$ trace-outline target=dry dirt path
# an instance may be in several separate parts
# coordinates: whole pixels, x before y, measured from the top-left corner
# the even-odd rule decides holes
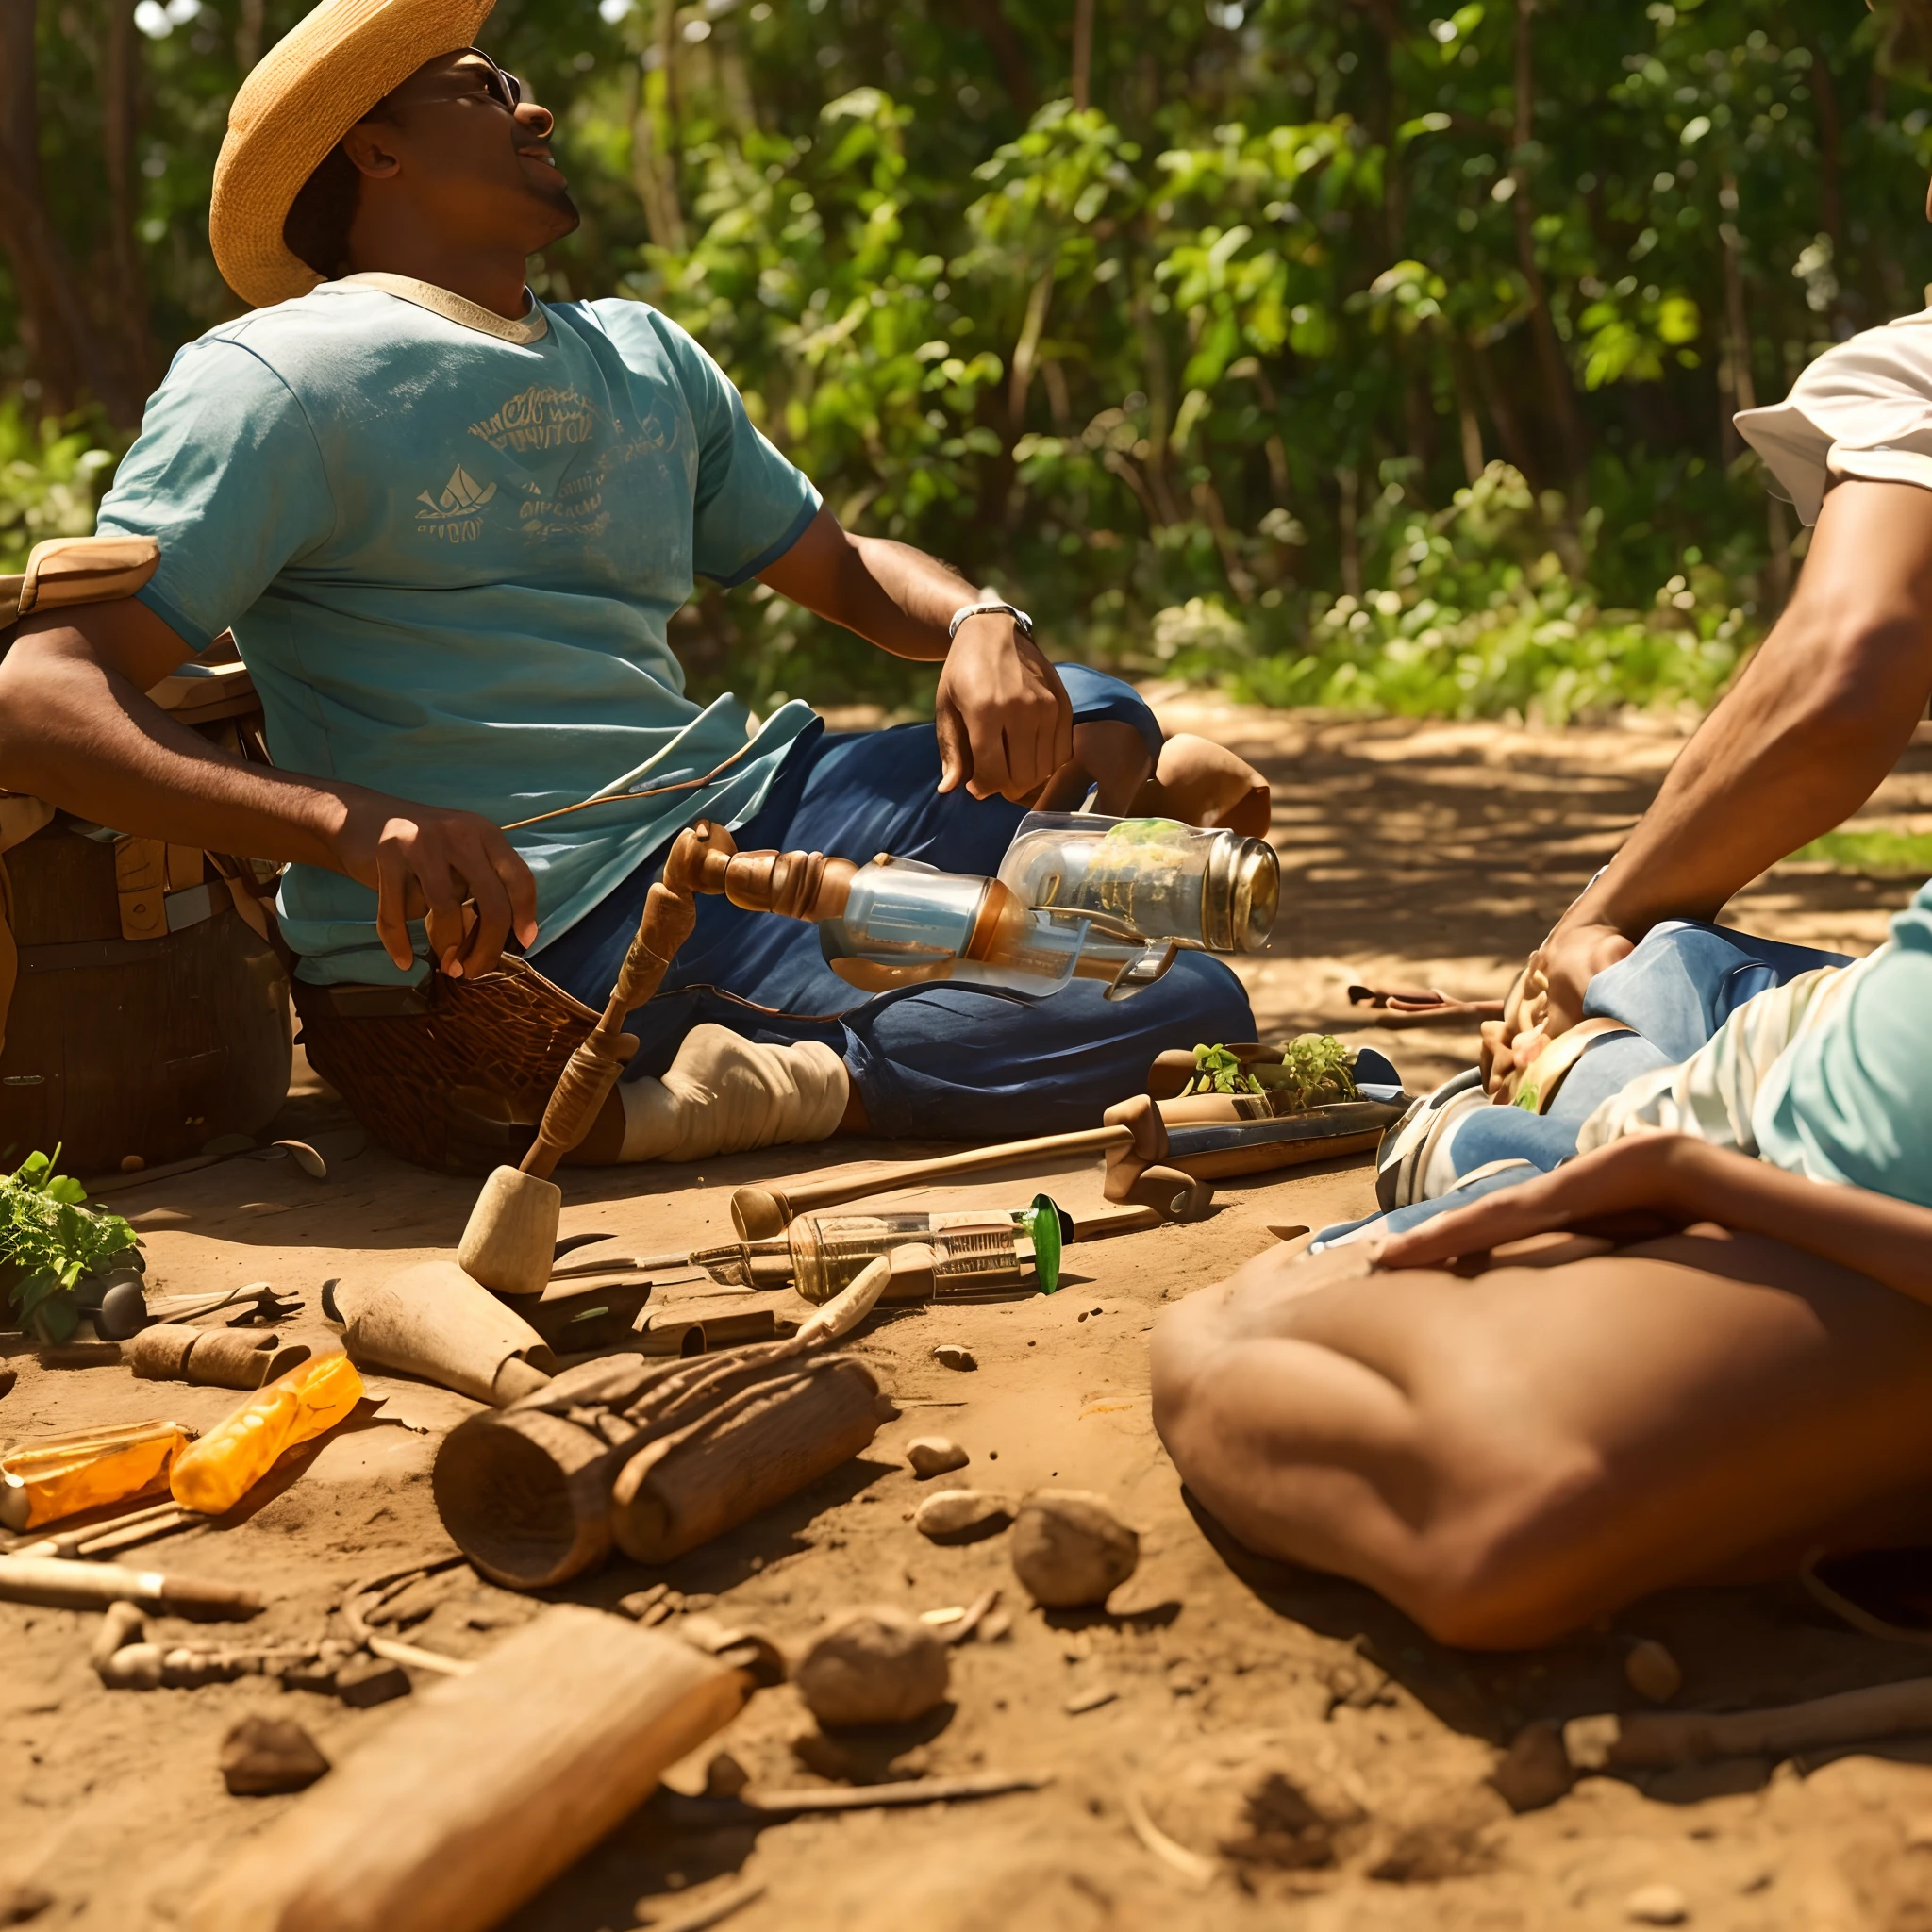
[[[1161,1308],[1274,1245],[1269,1223],[1323,1224],[1372,1200],[1358,1162],[1270,1186],[1230,1186],[1212,1220],[1074,1251],[1075,1279],[1053,1300],[909,1315],[878,1325],[858,1343],[903,1410],[858,1463],[661,1574],[790,1644],[836,1607],[871,1600],[933,1609],[1004,1583],[1010,1633],[955,1652],[952,1700],[928,1721],[851,1747],[855,1774],[1050,1773],[1046,1789],[974,1805],[700,1833],[675,1830],[649,1805],[511,1922],[522,1932],[668,1924],[749,1879],[766,1891],[728,1923],[751,1932],[991,1932],[991,1928],[1515,1928],[1624,1926],[1643,1888],[1671,1887],[1685,1924],[1746,1932],[1903,1932],[1932,1923],[1932,1767],[1866,1755],[1828,1763],[1732,1760],[1641,1781],[1590,1777],[1550,1808],[1514,1818],[1483,1781],[1497,1747],[1528,1723],[1635,1706],[1621,1662],[1635,1636],[1661,1638],[1685,1670],[1684,1703],[1717,1707],[1782,1701],[1920,1673],[1921,1654],[1849,1633],[1791,1589],[1674,1591],[1560,1647],[1508,1658],[1445,1651],[1362,1589],[1225,1550],[1190,1511],[1149,1422],[1146,1336]],[[1641,808],[1682,741],[1665,733],[1323,721],[1169,700],[1170,724],[1224,734],[1269,771],[1291,891],[1273,951],[1244,968],[1265,1026],[1345,1025],[1348,980],[1384,975],[1480,993],[1496,988]],[[172,1926],[208,1873],[291,1800],[228,1798],[215,1768],[219,1739],[239,1715],[296,1714],[330,1755],[375,1749],[402,1705],[358,1712],[258,1681],[144,1694],[105,1691],[84,1663],[92,1619],[0,1605],[0,1924],[10,1882],[45,1892],[44,1924],[133,1931]],[[338,1104],[309,1080],[283,1119],[336,1156],[328,1182],[242,1161],[129,1192],[167,1290],[270,1277],[304,1303],[294,1332],[319,1332],[319,1289],[328,1277],[392,1269],[454,1242],[475,1190],[355,1147]],[[263,1487],[233,1522],[157,1547],[179,1570],[256,1582],[273,1600],[258,1631],[317,1633],[351,1581],[446,1547],[426,1481],[438,1436],[468,1405],[385,1381],[408,1422],[353,1424]],[[1105,1490],[1143,1533],[1143,1565],[1106,1616],[1041,1617],[1016,1591],[1001,1538],[956,1549],[924,1543],[906,1518],[921,1493],[898,1453],[912,1435],[950,1433],[974,1457],[962,1479],[1018,1494],[1041,1484]],[[608,1228],[625,1252],[662,1250],[721,1233],[730,1186],[812,1164],[794,1150],[706,1166],[569,1177],[564,1232]],[[47,1372],[18,1352],[19,1385],[0,1402],[0,1439],[160,1410],[206,1424],[233,1400],[221,1392],[133,1383],[121,1369]],[[1903,888],[1799,870],[1761,881],[1734,909],[1762,931],[1867,948]],[[428,1591],[414,1641],[472,1656],[541,1607],[457,1573]],[[762,1693],[722,1739],[759,1784],[812,1782],[793,1744],[811,1728],[791,1689]],[[1245,1834],[1313,1861],[1232,1860],[1205,1890],[1144,1847],[1128,1813],[1133,1799],[1194,1852]],[[1355,1034],[1387,1047],[1417,1086],[1465,1061],[1474,1042],[1451,1034]],[[1919,746],[1873,809],[1902,825],[1932,804],[1932,754]],[[606,1606],[658,1575],[621,1562],[564,1594]],[[1309,1836],[1290,1783],[1358,1822]],[[941,1368],[931,1347],[955,1339],[974,1349],[976,1372]],[[1095,1191],[1097,1173],[1056,1182],[1075,1202]],[[694,1789],[709,1749],[675,1778]]]

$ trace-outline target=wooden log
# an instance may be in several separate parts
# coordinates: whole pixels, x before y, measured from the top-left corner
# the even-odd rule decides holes
[[[183,1577],[105,1563],[49,1557],[17,1555],[0,1557],[0,1600],[58,1607],[93,1608],[118,1602],[133,1602],[158,1613],[194,1617],[232,1618],[252,1616],[263,1607],[263,1598],[252,1590],[209,1580]]]
[[[184,1380],[192,1384],[243,1390],[257,1390],[308,1359],[311,1352],[307,1343],[281,1344],[274,1332],[198,1328],[187,1324],[157,1324],[142,1331],[124,1347],[124,1355],[137,1378]]]
[[[472,1932],[496,1925],[585,1852],[653,1791],[665,1769],[729,1722],[748,1694],[745,1675],[667,1636],[581,1606],[558,1605],[504,1641],[471,1674],[439,1683],[309,1790],[241,1853],[188,1910],[189,1932],[396,1932],[405,1926]]]
[[[1616,1768],[1668,1767],[1720,1757],[1763,1756],[1781,1759],[1797,1751],[1932,1731],[1932,1678],[1921,1678],[1869,1687],[1782,1707],[1722,1713],[1640,1711],[1614,1718],[1615,1733],[1603,1749],[1604,1763]]]
[[[626,1462],[614,1486],[611,1525],[619,1546],[638,1562],[664,1563],[747,1520],[849,1460],[871,1442],[888,1411],[872,1373],[855,1357],[835,1356],[813,1360],[775,1386],[757,1385],[678,1433],[659,1440]]]
[[[533,1590],[560,1583],[601,1565],[611,1548],[610,1488],[633,1430],[626,1424],[615,1432],[618,1441],[541,1407],[518,1406],[499,1413],[470,1416],[445,1438],[432,1468],[432,1492],[446,1531],[484,1576],[509,1589]]]

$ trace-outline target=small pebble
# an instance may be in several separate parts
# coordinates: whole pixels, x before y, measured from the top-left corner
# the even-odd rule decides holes
[[[1010,1614],[1004,1610],[998,1610],[991,1613],[983,1619],[978,1626],[976,1634],[981,1642],[990,1643],[1002,1641],[1009,1636],[1012,1627]]]
[[[1078,1715],[1103,1707],[1116,1699],[1118,1693],[1111,1686],[1097,1685],[1075,1694],[1066,1700],[1064,1709],[1069,1715]]]
[[[812,1714],[825,1726],[903,1723],[921,1717],[946,1697],[949,1679],[949,1651],[942,1640],[918,1618],[895,1607],[876,1606],[851,1609],[828,1619],[797,1663],[792,1677]]]
[[[1015,1522],[1010,1551],[1015,1573],[1037,1603],[1045,1607],[1076,1607],[1104,1603],[1110,1591],[1132,1576],[1139,1561],[1139,1536],[1120,1521],[1106,1496],[1078,1491],[1041,1491],[1025,1499]]]
[[[1012,1520],[1012,1507],[1008,1498],[991,1492],[971,1490],[949,1490],[930,1496],[920,1506],[913,1518],[914,1527],[928,1540],[940,1542],[970,1541],[995,1533]]]
[[[412,1683],[404,1665],[390,1659],[365,1654],[352,1657],[334,1673],[334,1693],[350,1707],[366,1707],[411,1694]]]
[[[971,1461],[970,1455],[958,1444],[946,1437],[933,1436],[915,1439],[907,1444],[906,1453],[908,1462],[916,1477],[922,1480],[962,1468]]]
[[[1652,1702],[1661,1704],[1670,1702],[1682,1687],[1682,1672],[1670,1651],[1660,1642],[1646,1639],[1634,1643],[1624,1660],[1624,1671],[1627,1681],[1638,1693]]]
[[[1519,1732],[1498,1762],[1489,1780],[1517,1814],[1544,1807],[1567,1794],[1576,1775],[1566,1752],[1561,1732],[1552,1724],[1531,1724]]]
[[[220,1765],[227,1790],[234,1795],[268,1795],[302,1790],[328,1772],[330,1764],[306,1730],[292,1720],[257,1716],[242,1719],[228,1731],[222,1747]]]
[[[704,1790],[705,1796],[716,1798],[737,1798],[750,1783],[749,1774],[741,1762],[728,1751],[721,1750],[712,1757],[707,1767]]]
[[[143,1158],[138,1155],[131,1154],[124,1157],[119,1163],[121,1172],[128,1174],[138,1173],[144,1170],[146,1163]]]
[[[933,1349],[933,1357],[942,1365],[957,1371],[974,1371],[978,1367],[976,1358],[969,1348],[959,1343],[942,1343]]]
[[[1690,1916],[1689,1903],[1680,1890],[1668,1884],[1656,1884],[1635,1890],[1624,1902],[1624,1916],[1634,1923],[1656,1925],[1675,1925],[1685,1923]]]

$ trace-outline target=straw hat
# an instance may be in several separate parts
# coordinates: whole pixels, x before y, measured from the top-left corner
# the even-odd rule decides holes
[[[242,83],[229,111],[227,130],[215,169],[208,231],[217,264],[229,286],[253,306],[267,306],[305,294],[323,279],[284,244],[283,227],[295,197],[323,158],[373,107],[427,61],[473,44],[495,0],[325,0],[263,57]]]

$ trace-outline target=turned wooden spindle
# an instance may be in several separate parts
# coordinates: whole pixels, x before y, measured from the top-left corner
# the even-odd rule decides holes
[[[853,861],[814,852],[741,851],[708,849],[694,879],[696,891],[724,896],[741,909],[769,912],[814,923],[841,916],[846,905],[851,879],[859,869]]]
[[[582,1141],[637,1047],[637,1040],[623,1029],[626,1015],[655,995],[679,947],[690,938],[695,924],[695,891],[718,890],[701,884],[708,867],[728,867],[736,849],[725,828],[703,820],[677,835],[659,880],[649,889],[639,929],[628,949],[604,1013],[586,1040],[574,1051],[547,1104],[537,1137],[520,1165],[524,1174],[548,1180],[561,1158]]]

